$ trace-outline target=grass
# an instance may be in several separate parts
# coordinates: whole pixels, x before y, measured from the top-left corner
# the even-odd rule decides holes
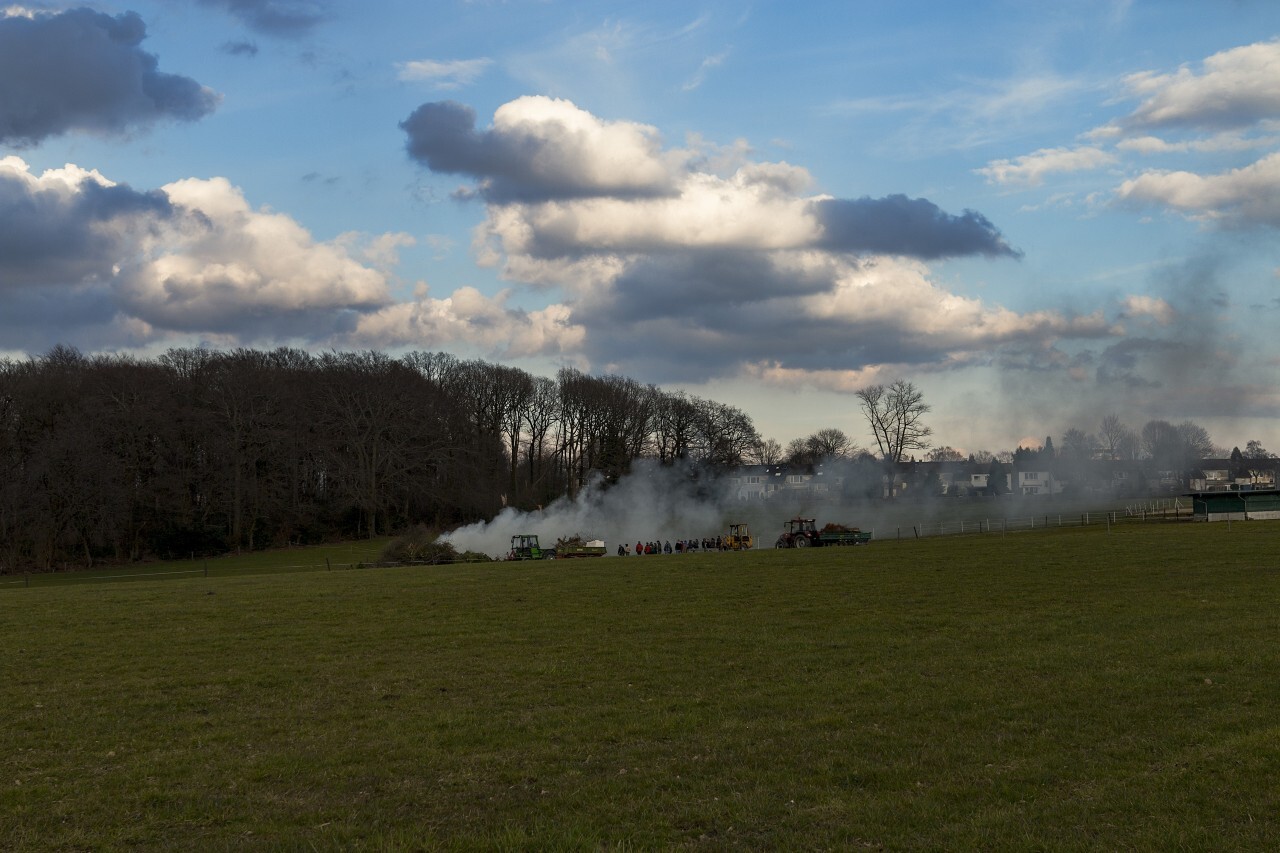
[[[218,574],[128,583],[6,588],[0,595],[5,638],[0,694],[9,717],[0,731],[0,834],[9,849],[722,849],[1274,849],[1279,842],[1280,658],[1273,651],[1280,624],[1280,526],[1260,523],[1071,529],[878,543],[862,548],[281,574]]]
[[[355,568],[363,564],[377,561],[391,538],[382,538],[225,555],[216,557],[109,565],[93,569],[79,569],[65,572],[0,575],[0,590],[16,586],[38,586],[160,579],[184,576],[221,577]]]

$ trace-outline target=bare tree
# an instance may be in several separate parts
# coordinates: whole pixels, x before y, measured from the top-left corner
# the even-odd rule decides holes
[[[1126,458],[1126,451],[1131,451],[1136,443],[1134,433],[1116,414],[1108,414],[1102,420],[1098,437],[1101,447],[1110,459],[1119,459]]]
[[[1213,443],[1207,429],[1187,419],[1176,426],[1176,431],[1182,445],[1184,455],[1188,463],[1219,455],[1219,449]]]
[[[771,438],[758,441],[749,451],[747,458],[756,464],[767,465],[775,465],[781,462],[784,456],[783,449],[777,440]]]
[[[1142,450],[1160,469],[1180,471],[1192,466],[1199,460],[1213,455],[1216,449],[1206,429],[1190,421],[1185,421],[1175,426],[1168,421],[1153,420],[1144,425],[1141,435]]]
[[[1094,448],[1097,442],[1094,436],[1077,428],[1073,427],[1065,431],[1061,439],[1061,445],[1060,456],[1069,461],[1082,461],[1092,458]]]
[[[891,462],[901,462],[908,450],[927,450],[929,446],[928,438],[932,433],[932,429],[922,423],[922,419],[932,408],[923,402],[923,395],[913,384],[904,380],[898,380],[888,386],[873,385],[856,392],[882,458]]]
[[[810,449],[818,460],[839,459],[851,458],[862,450],[842,430],[835,428],[824,428],[809,436],[807,440]]]
[[[788,465],[799,466],[813,465],[815,461],[812,449],[809,444],[807,437],[797,437],[790,441],[784,451],[783,458]]]
[[[935,462],[954,461],[962,461],[966,458],[959,451],[949,446],[944,446],[931,450],[926,456],[926,460]]]

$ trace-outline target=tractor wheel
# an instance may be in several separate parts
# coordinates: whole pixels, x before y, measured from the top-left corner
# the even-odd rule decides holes
[[[784,549],[788,547],[788,544],[784,538],[779,538],[775,544],[775,549]]]
[[[807,547],[810,543],[807,537],[801,536],[797,536],[793,538],[794,547],[798,548]]]

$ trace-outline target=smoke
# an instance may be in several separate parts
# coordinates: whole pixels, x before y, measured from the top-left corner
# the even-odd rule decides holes
[[[695,477],[689,468],[663,466],[655,460],[637,460],[631,473],[610,484],[601,477],[594,478],[575,498],[560,498],[544,509],[528,512],[507,508],[490,521],[465,526],[440,537],[461,551],[474,551],[498,556],[507,554],[513,534],[537,534],[543,547],[553,546],[558,538],[580,535],[585,539],[604,539],[608,554],[614,555],[619,544],[710,537],[726,533],[730,515],[738,505],[730,493],[727,481]]]

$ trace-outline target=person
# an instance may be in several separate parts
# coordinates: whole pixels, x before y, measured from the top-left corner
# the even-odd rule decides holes
[[[626,556],[626,547],[620,543],[617,549],[617,555],[620,557]]]
[[[644,554],[644,549],[642,541],[637,541],[635,554],[638,556]]]
[[[671,541],[667,540],[664,546],[664,553],[670,555],[673,551]]]

